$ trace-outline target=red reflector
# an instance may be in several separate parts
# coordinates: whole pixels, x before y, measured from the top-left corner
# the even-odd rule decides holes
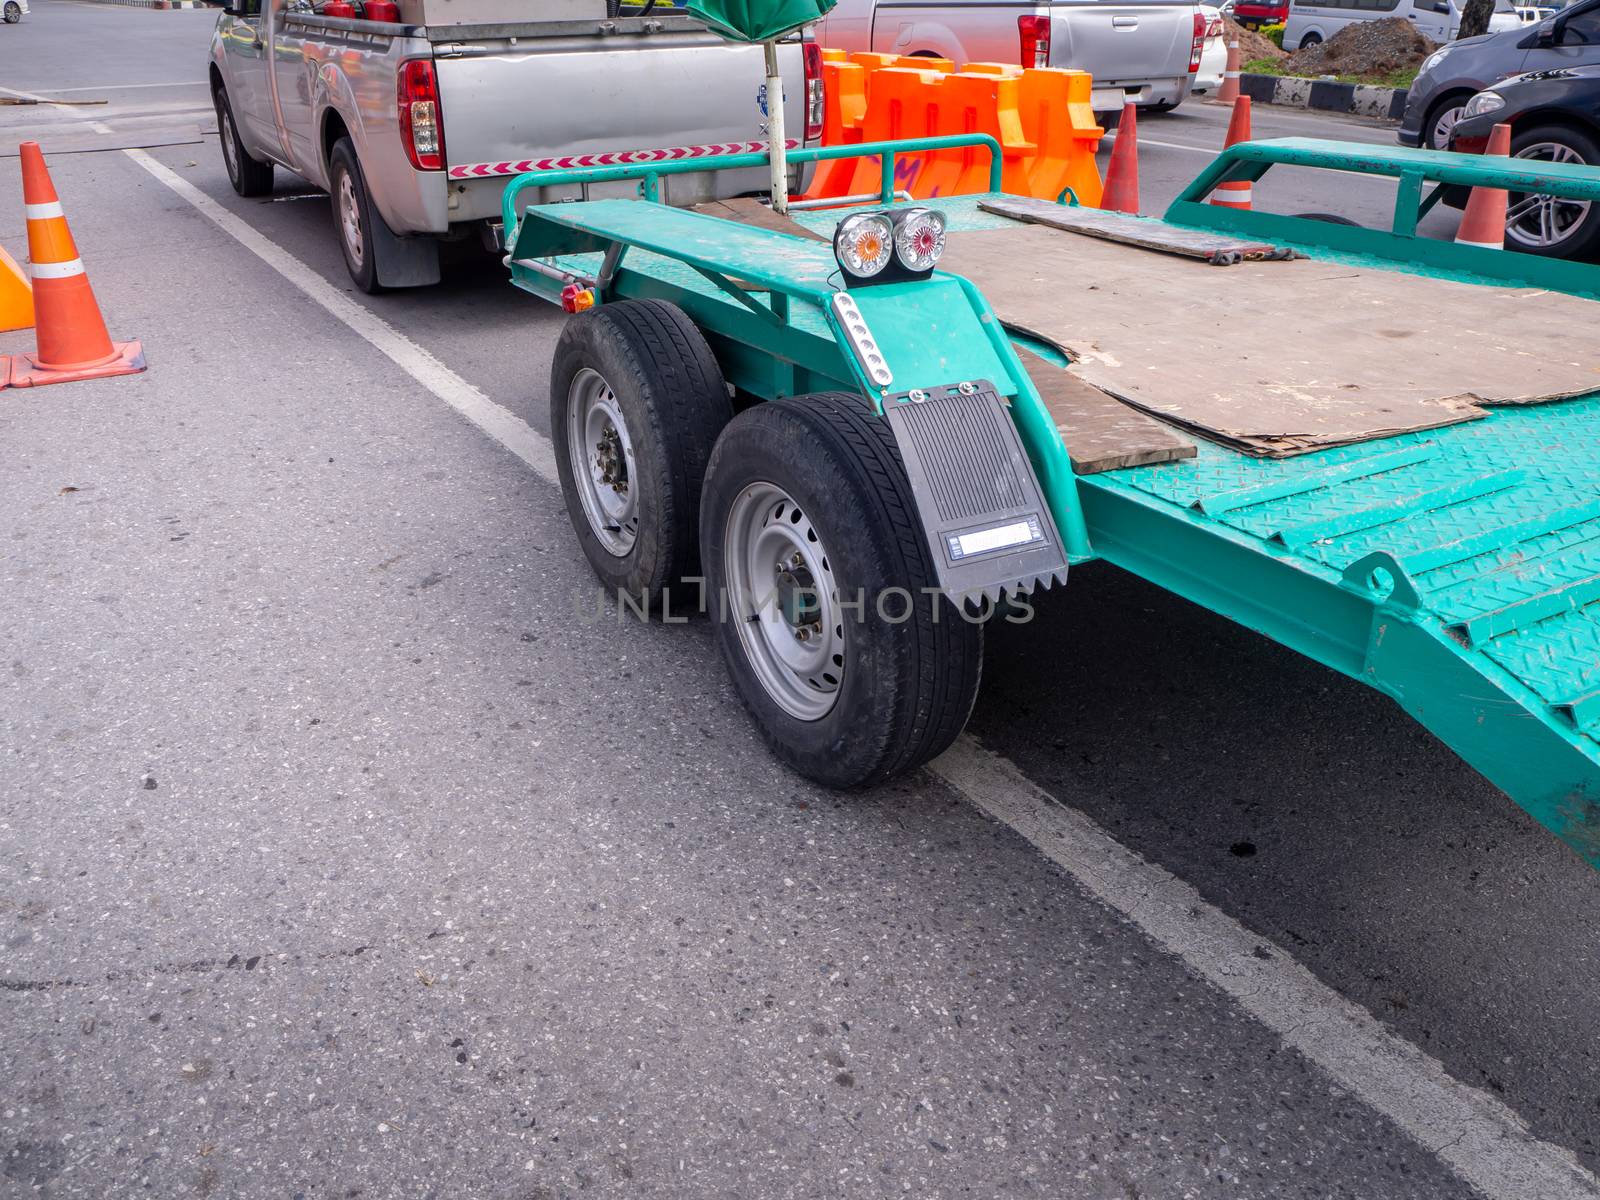
[[[592,289],[581,288],[575,283],[566,285],[563,289],[561,295],[561,304],[564,311],[568,313],[578,313],[586,311],[593,307],[595,302],[595,296]]]
[[[430,59],[404,61],[397,77],[397,97],[398,119],[402,140],[411,163],[417,170],[442,170],[444,166],[444,147],[441,110],[434,64]]]
[[[1019,63],[1025,68],[1043,68],[1049,66],[1051,34],[1051,18],[1047,15],[1024,15],[1017,18],[1019,38]]]

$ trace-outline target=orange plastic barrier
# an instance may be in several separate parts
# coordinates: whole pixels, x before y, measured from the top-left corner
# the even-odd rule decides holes
[[[825,98],[822,144],[826,146],[860,143],[862,135],[862,123],[867,109],[866,86],[867,72],[862,65],[848,61],[843,52],[824,50],[824,55],[838,55],[834,58],[825,57],[822,64]],[[850,195],[849,187],[857,166],[857,160],[844,159],[818,162],[806,199]]]
[[[1098,205],[1103,190],[1093,154],[1103,133],[1089,105],[1091,77],[1082,71],[1028,68],[1009,63],[971,63],[956,71],[948,60],[863,52],[847,54],[824,49],[825,104],[823,146],[939,135],[986,133],[1002,145],[1004,188],[1010,192],[1055,200],[1069,186],[1082,204]],[[897,158],[895,187],[919,198],[980,192],[988,190],[988,153],[980,146]],[[850,160],[819,165],[806,198],[817,199],[878,192],[881,174],[876,160]]]
[[[1039,148],[1029,168],[1030,196],[1055,200],[1070,186],[1081,204],[1099,207],[1103,186],[1094,155],[1104,131],[1097,123],[1090,102],[1092,79],[1087,71],[1035,68],[1022,73],[1020,108],[1023,134]]]
[[[872,142],[927,137],[935,134],[938,117],[938,88],[947,78],[943,73],[885,66],[867,75],[867,103],[860,142]],[[876,193],[882,184],[879,160],[864,158],[853,160],[854,169],[848,189],[836,194],[849,195]],[[917,194],[916,183],[926,165],[926,156],[903,156],[896,159],[894,187]]]
[[[1025,138],[1018,108],[1020,89],[1017,77],[962,73],[942,77],[934,133],[940,135],[987,133],[999,140],[1003,153],[1003,187],[1016,194],[1029,194],[1028,166],[1036,146]],[[919,198],[988,192],[991,155],[981,146],[935,152],[910,191]]]

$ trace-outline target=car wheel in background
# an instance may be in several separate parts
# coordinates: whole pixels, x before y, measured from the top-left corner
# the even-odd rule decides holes
[[[5,23],[12,24],[20,22],[22,14],[21,6],[14,0],[7,0],[3,8],[3,19]]]
[[[273,185],[273,166],[270,162],[264,163],[251,157],[239,137],[225,88],[218,85],[213,96],[218,124],[219,141],[223,151],[228,178],[236,193],[244,197],[258,197],[270,193]]]
[[[1425,149],[1449,150],[1451,134],[1463,111],[1470,94],[1455,94],[1441,99],[1432,107],[1422,123],[1422,134]]]
[[[1302,36],[1297,49],[1305,49],[1320,44],[1323,40],[1320,34],[1313,32],[1309,32]]]
[[[1510,192],[1508,202],[1505,247],[1532,254],[1567,259],[1591,257],[1600,247],[1600,204],[1529,193]],[[1562,125],[1539,125],[1515,132],[1512,142],[1512,156],[1524,159],[1595,166],[1600,165],[1600,144],[1588,133]]]

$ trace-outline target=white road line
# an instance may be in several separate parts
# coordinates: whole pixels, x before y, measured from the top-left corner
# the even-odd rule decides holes
[[[124,154],[189,203],[216,226],[236,240],[461,415],[521,459],[547,482],[559,484],[550,441],[385,321],[351,299],[303,263],[142,150],[126,150]]]
[[[1017,831],[1094,896],[1139,927],[1356,1096],[1386,1116],[1491,1200],[1588,1200],[1600,1196],[1600,1183],[1567,1150],[1535,1138],[1515,1113],[1493,1097],[1450,1077],[1441,1063],[1387,1029],[1367,1011],[1328,988],[1289,955],[1206,902],[1193,887],[1127,849],[1088,816],[1057,801],[1024,777],[1013,765],[966,736],[930,767],[988,815]]]
[[[1493,1098],[1450,1077],[1441,1063],[1383,1027],[1370,1013],[1326,987],[1282,949],[1274,946],[1265,960],[1254,953],[1265,941],[1202,899],[1195,889],[1118,843],[1089,817],[1058,802],[1025,778],[1015,766],[966,737],[931,766],[934,772],[986,813],[1018,832],[1100,901],[1129,920],[1364,1102],[1384,1115],[1491,1200],[1598,1200],[1600,1181],[1582,1168],[1568,1150],[1533,1137],[1517,1114]],[[558,483],[550,441],[456,374],[429,353],[147,153],[135,149],[122,152],[485,433],[522,459],[546,482]]]

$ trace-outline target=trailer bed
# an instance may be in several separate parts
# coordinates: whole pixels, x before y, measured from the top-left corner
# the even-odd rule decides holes
[[[1600,866],[1600,394],[1534,406],[1499,408],[1464,424],[1379,438],[1281,459],[1255,457],[1198,436],[1192,458],[1073,475],[1066,487],[1076,511],[1056,514],[1075,561],[1101,557],[1279,641],[1388,695],[1587,860]],[[765,396],[856,386],[841,370],[821,304],[830,293],[831,252],[819,241],[678,212],[648,219],[621,200],[544,207],[517,245],[564,270],[611,279],[612,295],[673,299],[705,330],[731,382]],[[941,199],[953,232],[1014,227],[1014,221],[979,207],[993,195]],[[985,377],[972,361],[945,362],[945,342],[924,328],[919,335],[943,381]],[[1038,420],[1038,399],[1018,393],[1018,370],[1009,383],[1019,427]],[[514,254],[513,279],[548,297],[551,284]],[[844,215],[837,210],[793,214],[801,224],[826,235]],[[603,251],[626,242],[626,269],[607,275]],[[1054,465],[1034,463],[1049,491],[1062,490]],[[1338,252],[1327,257],[1393,270],[1394,264]],[[1054,351],[1013,332],[1013,339],[1049,358]]]

